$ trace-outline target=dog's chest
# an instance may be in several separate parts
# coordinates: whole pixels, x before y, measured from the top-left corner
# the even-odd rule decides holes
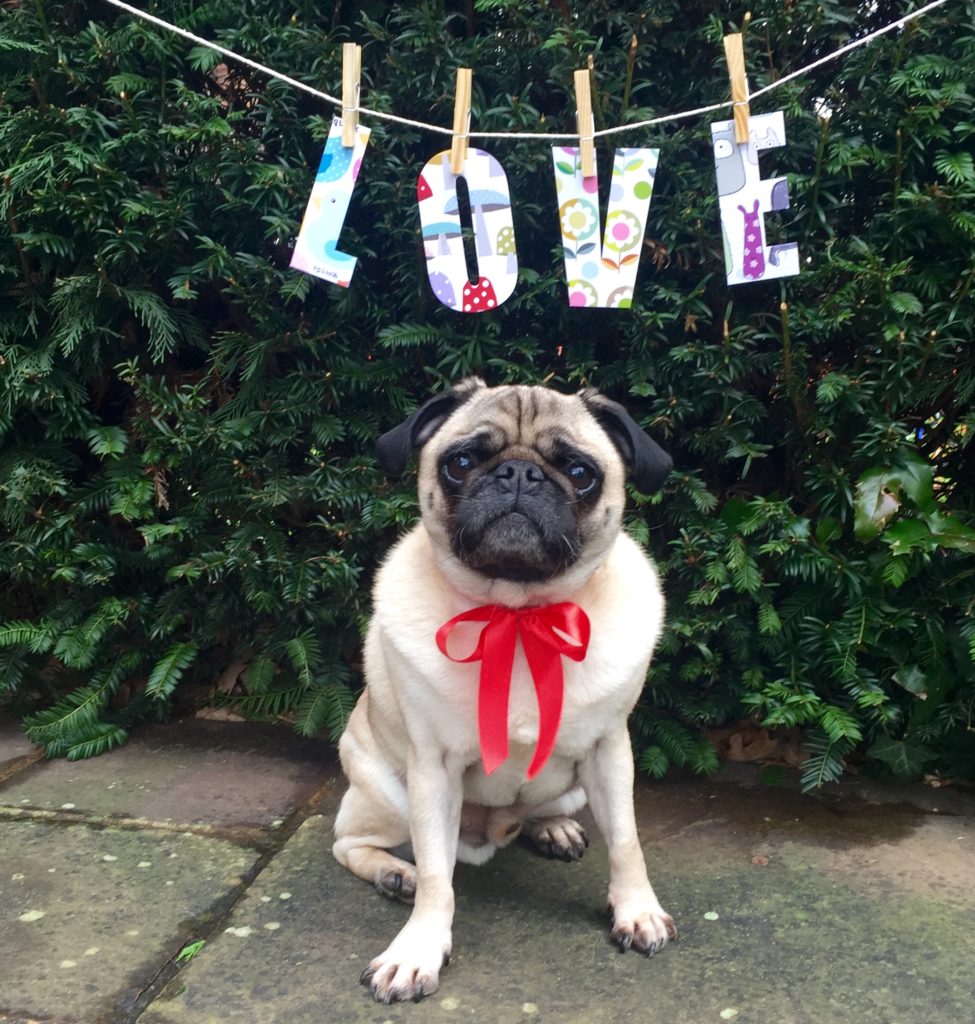
[[[600,676],[598,652],[593,652],[596,656],[582,666],[564,659],[562,663],[563,681],[560,719],[555,750],[567,756],[582,756],[596,741],[607,727],[606,715],[600,706],[605,706],[605,694],[600,693],[601,688],[593,685],[593,680]],[[520,646],[516,652],[511,678],[507,725],[509,744],[533,750],[538,739],[540,715],[538,694],[535,683]]]

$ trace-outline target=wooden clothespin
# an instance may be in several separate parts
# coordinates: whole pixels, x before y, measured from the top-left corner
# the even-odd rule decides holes
[[[594,138],[595,126],[592,105],[590,78],[590,71],[587,69],[574,72],[574,80],[577,116],[577,130],[579,135],[581,160],[583,177],[587,178],[596,175]]]
[[[342,74],[342,146],[347,148],[355,146],[358,118],[360,91],[362,46],[354,43],[344,43],[342,50],[343,69]]]
[[[749,143],[749,121],[748,86],[746,76],[742,32],[724,35],[724,46],[731,85],[736,142],[740,144]],[[750,18],[750,14],[745,15],[745,25]]]
[[[472,70],[468,68],[458,68],[457,72],[450,163],[451,172],[456,175],[463,173],[468,147],[468,139],[471,116]]]

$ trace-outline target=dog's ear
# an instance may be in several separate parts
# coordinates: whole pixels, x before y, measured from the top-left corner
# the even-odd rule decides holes
[[[480,378],[470,376],[450,389],[429,399],[412,414],[407,420],[380,436],[377,442],[378,461],[385,473],[392,478],[398,478],[405,470],[411,453],[425,444],[453,412],[462,405],[478,390],[487,386]]]
[[[593,389],[587,389],[579,394],[589,410],[604,429],[619,451],[628,469],[630,478],[635,487],[644,494],[652,494],[658,491],[673,468],[672,459],[635,421],[621,405],[603,396]]]

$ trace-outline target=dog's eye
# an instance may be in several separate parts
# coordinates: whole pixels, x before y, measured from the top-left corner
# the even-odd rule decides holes
[[[569,465],[566,470],[566,474],[571,481],[577,493],[581,497],[589,493],[595,486],[597,479],[595,472],[591,467],[583,463],[577,462]]]
[[[455,484],[462,484],[467,475],[476,467],[476,458],[470,453],[459,452],[449,457],[444,464],[443,469],[445,475],[449,481]]]

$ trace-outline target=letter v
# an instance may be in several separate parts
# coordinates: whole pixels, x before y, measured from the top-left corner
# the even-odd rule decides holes
[[[553,160],[569,302],[574,307],[628,308],[632,301],[660,149],[634,148],[615,149],[611,188],[602,247],[599,251],[598,175],[583,178],[578,147],[553,147]]]

